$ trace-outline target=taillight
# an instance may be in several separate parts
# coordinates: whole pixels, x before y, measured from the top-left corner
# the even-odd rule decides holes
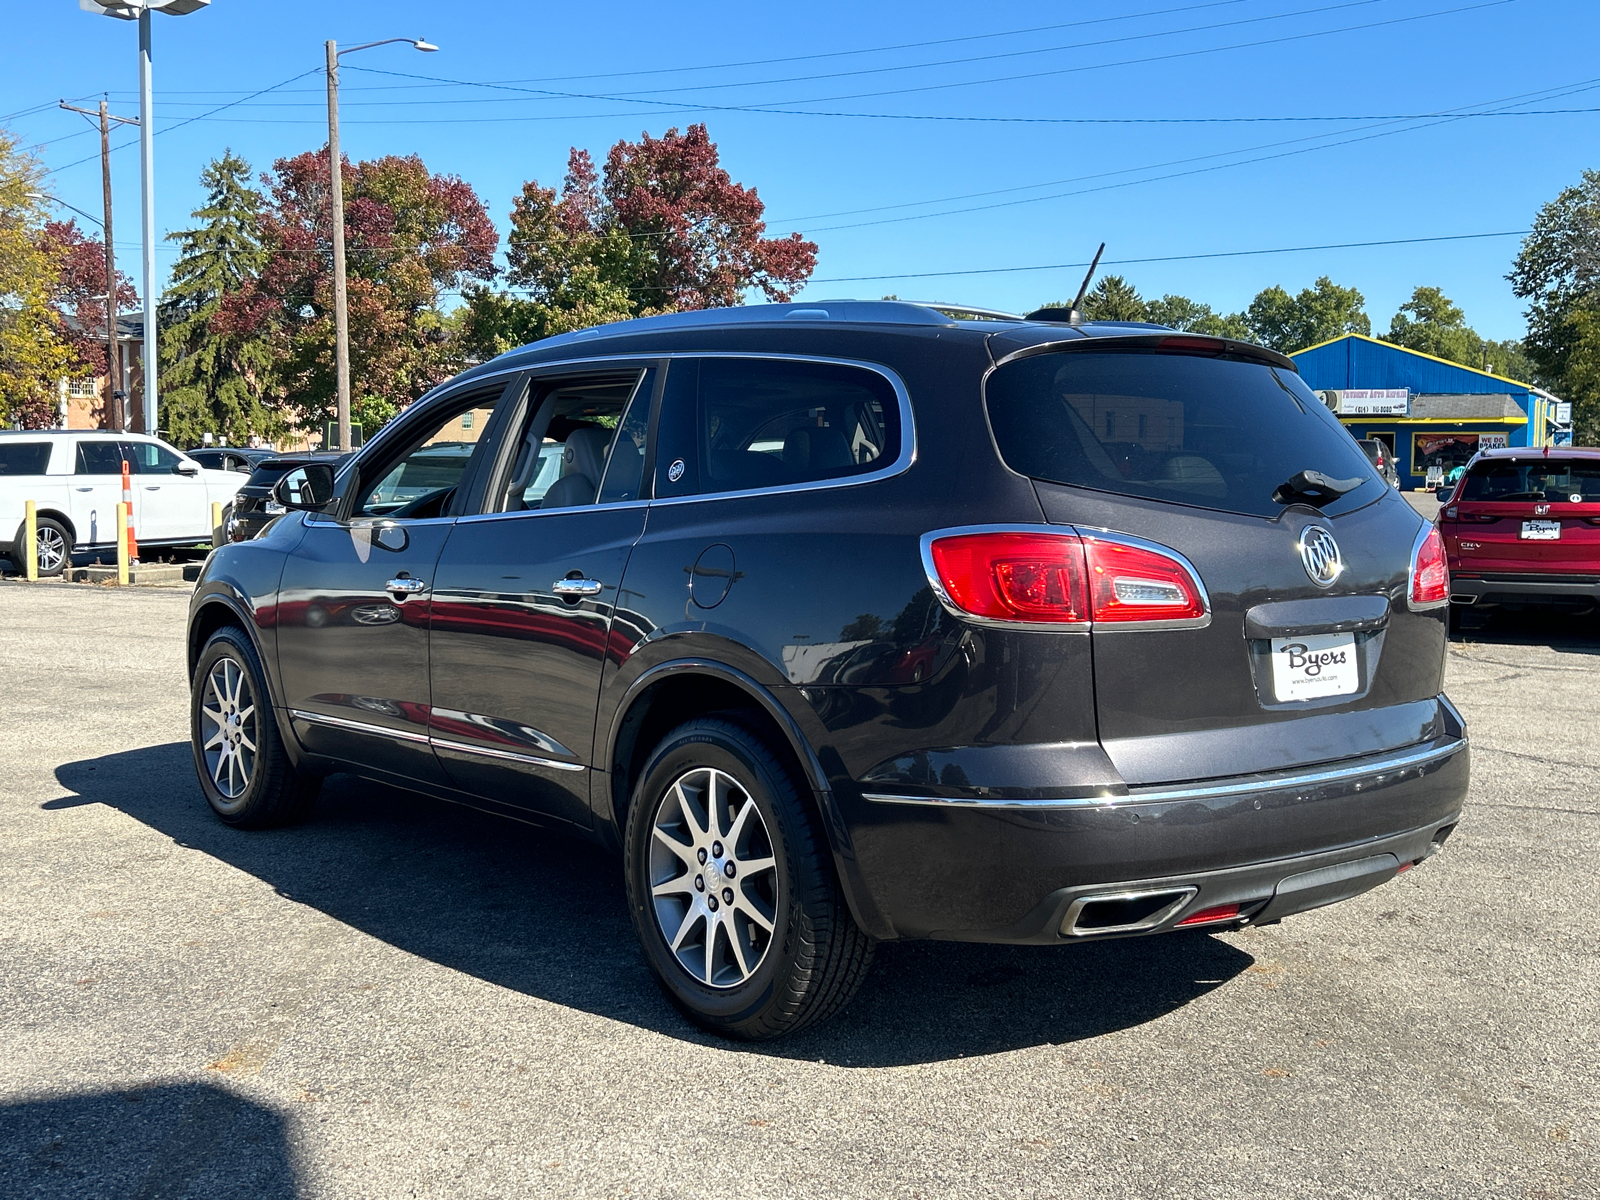
[[[1104,535],[1002,529],[929,534],[925,542],[926,565],[948,604],[963,614],[983,621],[1051,625],[1086,625],[1090,620],[1109,624],[1204,623],[1209,619],[1207,603],[1197,576],[1179,557],[1156,547]]]
[[[949,600],[964,613],[984,619],[1052,624],[1079,624],[1088,620],[1083,545],[1077,536],[1070,534],[994,531],[936,537],[929,546],[932,564]]]
[[[1458,518],[1459,511],[1455,506],[1444,508],[1443,513],[1444,519],[1454,521]]]
[[[1176,557],[1153,548],[1099,538],[1091,534],[1083,538],[1089,567],[1090,616],[1093,621],[1112,623],[1201,620],[1207,615],[1206,602],[1190,569]]]
[[[1436,527],[1429,527],[1425,535],[1417,544],[1412,565],[1409,604],[1412,609],[1433,608],[1449,602],[1449,575],[1442,536]]]

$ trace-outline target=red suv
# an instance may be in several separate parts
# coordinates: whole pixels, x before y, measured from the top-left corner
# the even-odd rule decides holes
[[[1488,450],[1475,457],[1440,510],[1439,523],[1447,551],[1453,611],[1468,605],[1479,608],[1543,603],[1585,610],[1600,604],[1600,449],[1549,447]]]

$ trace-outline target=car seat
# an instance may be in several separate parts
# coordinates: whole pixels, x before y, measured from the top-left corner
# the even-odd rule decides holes
[[[600,479],[604,469],[606,453],[612,436],[609,430],[593,427],[584,427],[572,431],[565,442],[562,454],[562,474],[548,490],[539,507],[543,509],[588,505],[595,502]]]

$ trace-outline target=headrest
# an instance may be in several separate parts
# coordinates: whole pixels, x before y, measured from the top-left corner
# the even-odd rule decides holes
[[[604,467],[606,453],[613,431],[594,427],[583,427],[572,431],[567,438],[562,453],[562,477],[577,475],[585,476],[592,486],[598,486]]]
[[[796,469],[814,471],[826,471],[852,465],[853,461],[848,444],[842,432],[832,428],[803,426],[791,429],[785,437],[782,456],[785,464]]]

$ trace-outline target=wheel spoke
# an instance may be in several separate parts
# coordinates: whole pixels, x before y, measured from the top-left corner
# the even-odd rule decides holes
[[[219,790],[223,790],[222,775],[230,756],[230,748],[224,745],[220,750],[212,767],[213,780]]]
[[[225,734],[220,722],[218,722],[218,727],[215,733],[204,742],[203,749],[208,750],[226,745]]]
[[[728,831],[725,836],[726,842],[732,854],[737,857],[741,840],[744,834],[751,813],[757,810],[754,800],[747,797],[744,804],[734,818]]]
[[[241,729],[239,735],[240,744],[244,749],[254,753],[256,749],[255,743],[250,736]]]
[[[774,928],[774,921],[757,908],[751,897],[745,895],[741,892],[736,894],[735,909],[741,913],[764,931],[770,934]]]
[[[683,894],[693,894],[693,888],[690,874],[684,874],[654,885],[651,890],[652,897]]]
[[[740,868],[743,877],[747,879],[752,876],[775,868],[775,860],[772,856],[747,860],[740,860]]]
[[[704,835],[709,832],[706,824],[701,822],[683,788],[681,780],[673,786],[679,801],[679,807],[692,836],[696,834]]]
[[[698,865],[693,847],[684,845],[657,825],[653,830],[653,838],[667,849],[693,871]]]
[[[702,920],[703,916],[695,905],[691,904],[687,909],[676,933],[671,940],[670,945],[672,950],[676,953],[695,924]]]
[[[253,703],[241,708],[238,714],[241,724],[251,720],[255,712],[255,707]]]

